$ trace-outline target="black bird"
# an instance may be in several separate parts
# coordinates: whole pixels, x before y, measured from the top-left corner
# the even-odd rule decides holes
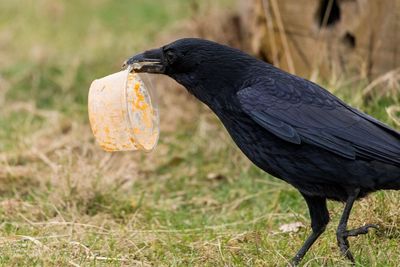
[[[292,265],[297,265],[315,241],[324,231],[329,221],[329,213],[327,209],[327,199],[345,202],[345,207],[336,233],[338,244],[343,255],[354,263],[354,259],[349,249],[348,237],[367,233],[370,227],[377,228],[377,225],[369,224],[353,230],[347,230],[347,224],[354,201],[372,192],[383,189],[400,190],[400,133],[374,118],[351,107],[315,83],[285,72],[239,50],[207,40],[191,38],[181,39],[157,49],[146,51],[127,60],[124,65],[132,65],[135,71],[168,75],[182,85],[193,95],[208,106],[219,118],[241,151],[257,166],[268,173],[287,182],[300,191],[308,206],[311,219],[312,232],[292,260]]]

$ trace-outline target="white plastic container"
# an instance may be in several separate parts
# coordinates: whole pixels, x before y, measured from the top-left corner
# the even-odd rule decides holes
[[[158,110],[152,102],[149,94],[142,80],[137,73],[131,73],[131,67],[125,70],[93,81],[90,87],[88,101],[89,119],[93,133],[97,141],[102,148],[107,151],[118,151],[139,150],[150,151],[156,146],[159,135],[159,119]]]

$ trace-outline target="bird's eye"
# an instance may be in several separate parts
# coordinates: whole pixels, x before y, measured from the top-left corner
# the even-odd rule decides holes
[[[176,59],[176,57],[175,53],[171,51],[167,51],[165,54],[166,58],[168,62],[168,63],[172,64]]]

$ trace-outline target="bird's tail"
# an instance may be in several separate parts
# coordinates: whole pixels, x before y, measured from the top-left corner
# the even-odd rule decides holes
[[[400,177],[396,179],[389,182],[385,183],[381,185],[380,189],[387,190],[400,190]]]
[[[379,190],[383,189],[384,190],[400,190],[400,166],[386,165],[382,166],[376,166],[378,170],[383,171],[377,176],[381,176],[374,182],[377,182],[375,188]]]
[[[394,190],[400,190],[400,180],[399,178],[398,182],[393,185],[391,189]]]
[[[395,190],[400,190],[400,178],[398,178],[396,182],[394,184],[392,189]]]

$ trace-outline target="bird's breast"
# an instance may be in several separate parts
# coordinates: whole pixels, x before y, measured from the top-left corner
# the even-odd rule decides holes
[[[265,130],[253,121],[244,113],[239,111],[235,112],[217,112],[216,113],[232,138],[241,151],[257,166],[271,174],[280,178],[281,176],[277,168],[277,159],[281,158],[285,152],[279,148],[279,144],[280,140],[276,140],[277,138]]]

